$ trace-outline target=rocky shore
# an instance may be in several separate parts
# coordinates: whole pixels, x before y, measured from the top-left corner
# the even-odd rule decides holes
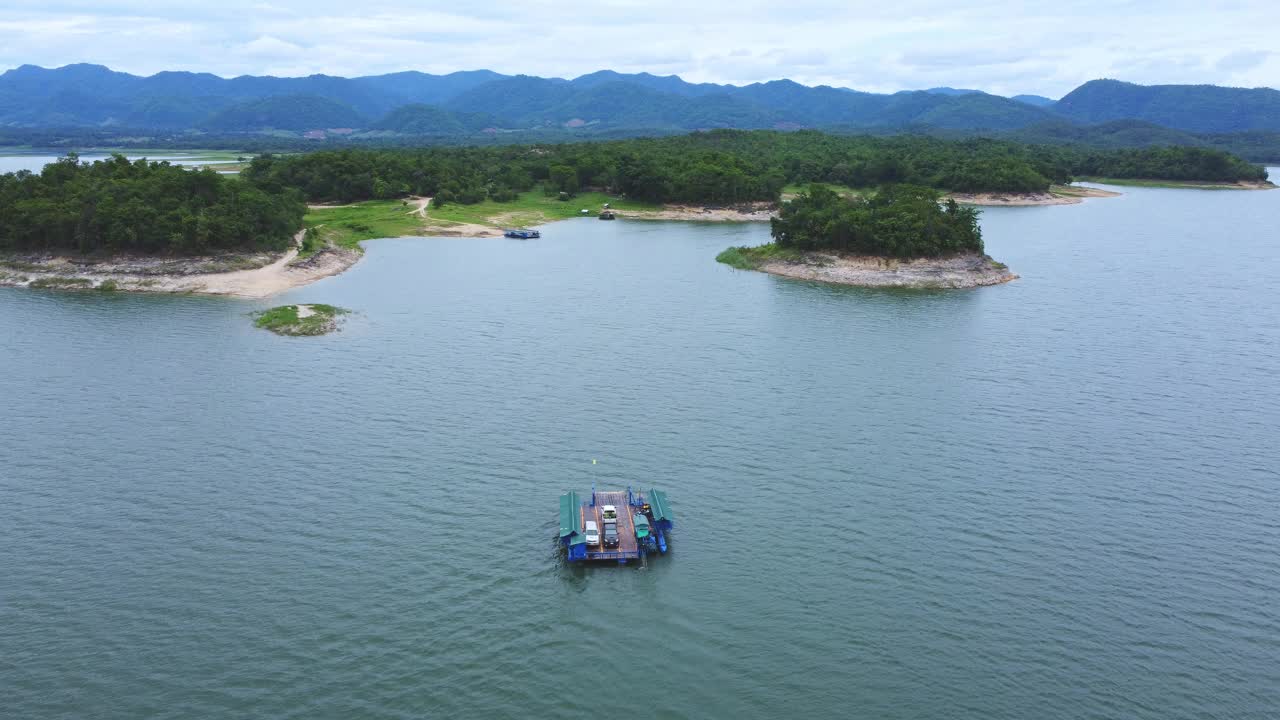
[[[795,258],[766,259],[754,266],[759,271],[790,278],[861,287],[927,289],[959,289],[1002,284],[1019,278],[1006,267],[985,255],[967,254],[944,258],[925,258],[906,260],[879,257],[849,256],[825,253],[807,253]]]

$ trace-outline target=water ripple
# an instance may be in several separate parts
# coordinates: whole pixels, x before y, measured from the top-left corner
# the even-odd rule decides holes
[[[1280,201],[1270,193],[1176,194],[1136,188],[1123,198],[1071,207],[994,209],[983,218],[990,250],[1025,280],[974,292],[917,294],[828,287],[733,271],[709,261],[724,246],[763,239],[763,227],[568,222],[549,227],[542,241],[380,240],[351,272],[290,296],[356,308],[359,320],[339,336],[293,341],[252,330],[245,316],[257,302],[0,291],[0,438],[0,687],[12,717],[594,717],[605,711],[664,717],[1271,718],[1280,710],[1280,517],[1277,460],[1280,257],[1267,229]],[[586,568],[564,564],[554,544],[556,495],[598,487],[666,487],[679,515],[671,554],[640,568]]]

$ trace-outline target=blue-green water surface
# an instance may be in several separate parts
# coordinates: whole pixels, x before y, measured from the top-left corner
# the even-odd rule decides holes
[[[541,241],[442,239],[376,240],[353,270],[270,301],[0,290],[0,715],[16,718],[596,718],[1270,718],[1280,707],[1280,193],[1129,189],[1120,197],[1071,206],[988,210],[982,219],[989,251],[1022,276],[1006,286],[948,292],[888,292],[824,286],[732,270],[711,260],[724,246],[765,241],[766,226],[575,220],[546,226]],[[600,487],[666,488],[678,518],[670,554],[641,567],[566,567],[553,544],[559,493]],[[356,311],[342,333],[319,338],[282,338],[254,329],[247,312],[284,301],[330,302]]]

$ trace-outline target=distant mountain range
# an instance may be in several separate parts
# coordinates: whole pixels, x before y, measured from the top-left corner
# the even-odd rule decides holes
[[[0,74],[0,125],[12,128],[109,128],[220,133],[279,133],[318,136],[332,129],[354,136],[442,136],[552,129],[583,135],[681,131],[716,128],[816,128],[878,132],[916,129],[1011,132],[1047,126],[1069,135],[1071,127],[1126,120],[1189,133],[1280,132],[1280,92],[1268,88],[1244,89],[1189,85],[1143,86],[1111,80],[1091,80],[1057,101],[1034,94],[1006,98],[974,90],[949,88],[881,94],[824,86],[808,87],[787,79],[741,86],[686,82],[679,77],[599,71],[573,79],[508,76],[485,70],[433,75],[412,71],[352,78],[318,75],[296,78],[242,76],[228,79],[205,73],[168,72],[142,77],[82,63],[53,69],[27,65]]]

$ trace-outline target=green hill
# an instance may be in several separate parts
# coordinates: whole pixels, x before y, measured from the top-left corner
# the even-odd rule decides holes
[[[1202,85],[1171,85],[1145,86],[1113,80],[1095,80],[1086,83],[1062,98],[1053,107],[1054,112],[1073,121],[1084,123],[1097,123],[1121,119],[1141,120],[1174,129],[1205,133],[1228,133],[1261,130],[1280,131],[1280,91],[1268,88],[1245,89]]]
[[[330,128],[357,128],[368,124],[367,120],[350,107],[323,97],[303,95],[271,97],[240,103],[217,113],[202,125],[208,130],[245,132],[273,129],[278,130],[301,131]]]
[[[1010,99],[1037,107],[1046,107],[1054,105],[1055,101],[1047,97],[1031,94],[1014,95]]]
[[[372,125],[371,129],[406,135],[454,135],[473,132],[490,124],[489,119],[482,115],[467,113],[456,113],[434,106],[422,104],[412,104],[397,108]]]
[[[319,75],[291,78],[264,76],[220,77],[206,73],[162,72],[146,78],[82,63],[53,69],[26,65],[0,74],[0,129],[6,137],[59,138],[91,135],[121,142],[150,136],[152,142],[182,142],[184,130],[201,129],[211,133],[269,133],[276,138],[316,129],[350,127],[370,131],[364,140],[395,143],[411,137],[476,141],[475,132],[491,127],[502,131],[484,139],[497,142],[656,135],[714,128],[825,129],[874,134],[906,133],[1041,136],[1045,142],[1083,142],[1108,147],[1178,143],[1245,149],[1251,158],[1277,155],[1270,133],[1280,133],[1280,91],[1196,85],[1143,86],[1111,80],[1091,80],[1057,102],[1033,94],[1007,98],[973,90],[949,88],[881,94],[827,86],[808,86],[786,79],[741,86],[686,82],[681,77],[599,71],[573,79],[509,76],[483,70],[434,75],[412,71],[352,78]],[[1199,136],[1232,135],[1223,141]],[[1130,125],[1095,128],[1117,122]]]

